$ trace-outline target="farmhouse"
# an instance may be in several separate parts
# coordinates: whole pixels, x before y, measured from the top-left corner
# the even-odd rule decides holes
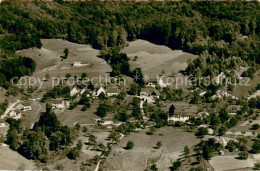
[[[174,122],[178,122],[176,121],[183,122],[187,122],[185,121],[189,120],[189,116],[182,115],[178,114],[180,115],[175,115],[171,117],[168,117],[168,121],[171,122],[169,121]]]
[[[70,92],[70,96],[74,96],[78,94],[79,92],[80,91],[76,89],[78,88],[74,87]]]
[[[81,90],[79,94],[82,95],[84,94],[86,90],[85,89],[85,88]]]
[[[93,95],[94,96],[98,97],[102,92],[105,94],[106,94],[106,92],[104,88],[102,87],[98,88],[100,89],[96,89],[98,90],[94,92]]]
[[[159,92],[159,91],[153,88],[142,88],[140,92],[140,96],[145,96],[150,97],[150,96],[155,98],[159,98],[160,93]]]
[[[15,111],[11,111],[9,114],[9,116],[13,118],[13,119],[17,119],[21,118],[21,113],[16,113]]]
[[[17,109],[25,111],[31,111],[32,109],[32,108],[30,103],[21,103],[15,108]]]
[[[53,100],[51,104],[52,108],[55,108],[60,109],[60,110],[65,108],[65,104],[64,100]]]
[[[142,100],[147,102],[148,103],[154,103],[155,101],[155,99],[159,99],[159,96],[160,94],[156,89],[152,88],[142,88],[140,92],[140,97]]]
[[[118,94],[118,89],[116,88],[108,88],[107,91],[107,96],[109,97],[113,96],[117,96]]]
[[[218,76],[214,78],[216,83],[219,84],[223,83],[222,82],[226,77],[227,76],[223,73],[225,72],[221,72]]]
[[[233,99],[238,99],[238,98],[222,90],[217,90],[216,94],[212,96],[212,99],[218,99],[216,98],[222,99],[224,97],[231,97]]]
[[[201,140],[203,141],[207,141],[211,138],[215,139],[216,141],[225,147],[229,141],[233,141],[237,142],[237,140],[232,138],[225,137],[219,136],[213,136],[207,135]]]
[[[89,64],[82,64],[81,62],[77,61],[73,63],[72,66],[74,67],[78,67],[87,66]]]
[[[151,80],[147,82],[146,81],[146,86],[149,87],[153,87],[154,88],[158,85],[157,80]]]

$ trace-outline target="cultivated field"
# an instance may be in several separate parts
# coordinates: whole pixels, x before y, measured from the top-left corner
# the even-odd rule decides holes
[[[254,163],[252,159],[250,158],[249,158],[246,160],[240,160],[235,158],[238,156],[217,156],[215,157],[214,157],[209,161],[211,165],[214,169],[215,171],[232,170],[237,170],[247,168],[252,168],[254,167]]]
[[[140,40],[132,41],[134,42],[129,42],[129,46],[123,49],[122,52],[126,53],[130,58],[131,60],[130,62],[131,68],[141,67],[144,74],[148,74],[150,78],[156,78],[156,75],[162,74],[164,71],[166,76],[170,76],[173,73],[177,73],[181,70],[182,70],[186,69],[187,65],[187,60],[189,59],[193,59],[197,56],[182,51],[180,50],[172,50],[169,48],[165,46],[160,45],[156,45],[147,41],[138,39]],[[137,60],[133,62],[134,56],[138,56]]]
[[[119,141],[121,142],[117,145],[113,146],[113,149],[108,158],[105,162],[103,168],[105,170],[144,170],[145,168],[155,162],[159,170],[169,170],[169,168],[172,164],[179,156],[182,152],[185,145],[191,147],[199,142],[199,139],[196,139],[194,135],[188,133],[181,129],[177,129],[172,127],[166,127],[158,129],[153,135],[146,135],[145,131],[141,131],[136,133],[132,133]],[[128,140],[134,141],[134,148],[130,150],[125,150],[124,148]],[[157,141],[161,141],[162,147],[158,149],[154,148],[156,145]]]

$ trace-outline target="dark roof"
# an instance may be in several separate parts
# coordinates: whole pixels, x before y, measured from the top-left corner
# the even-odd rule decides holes
[[[63,100],[61,99],[55,99],[57,100],[53,100],[52,103],[53,104],[62,104]]]
[[[154,95],[159,96],[160,95],[159,91],[153,88],[143,88],[142,87],[141,92],[144,92],[148,94],[149,95]]]
[[[28,102],[22,102],[21,104],[24,106],[30,106],[32,105]]]
[[[118,89],[116,88],[108,88],[107,91],[107,93],[118,93]]]

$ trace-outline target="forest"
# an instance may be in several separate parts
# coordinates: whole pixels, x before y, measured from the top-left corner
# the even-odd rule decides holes
[[[65,2],[61,1],[47,2],[33,1],[35,2],[2,2],[0,8],[0,28],[1,40],[0,46],[3,52],[2,55],[21,49],[32,47],[41,47],[40,38],[61,38],[69,41],[78,43],[91,44],[94,48],[101,49],[103,56],[110,53],[110,49],[120,49],[126,46],[128,41],[139,39],[144,39],[160,45],[165,45],[173,49],[181,49],[203,57],[190,63],[188,70],[188,74],[210,76],[219,74],[220,70],[224,65],[217,65],[219,61],[225,59],[225,64],[235,67],[242,63],[232,57],[237,57],[250,66],[260,63],[259,49],[260,11],[259,2],[246,2],[242,1],[222,2],[199,1],[197,2],[184,1],[178,2],[163,2],[159,3],[155,2],[144,3],[114,2],[91,2],[87,3],[79,2]],[[120,72],[128,74],[128,71],[122,71],[123,66],[129,67],[127,61],[120,59],[120,61],[113,61],[113,68],[116,68],[113,74],[116,75]],[[203,67],[198,69],[198,63]],[[202,63],[207,63],[207,66],[203,66]]]
[[[8,87],[8,81],[15,77],[19,78],[25,75],[31,75],[34,71],[36,67],[36,65],[35,61],[30,58],[24,57],[17,57],[19,58],[6,59],[2,59],[0,62],[0,86]],[[18,80],[19,79],[13,79],[14,82]]]

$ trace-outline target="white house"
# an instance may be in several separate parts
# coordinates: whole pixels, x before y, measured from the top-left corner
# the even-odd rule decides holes
[[[90,65],[88,64],[82,64],[81,62],[77,61],[73,63],[72,66],[75,67],[80,67]]]
[[[171,122],[169,121],[174,122],[178,122],[176,121],[183,122],[187,122],[185,121],[189,120],[189,116],[175,115],[171,117],[168,117],[168,121]]]
[[[9,114],[9,116],[13,118],[13,119],[17,119],[21,118],[21,113],[16,113],[15,111],[11,111]]]
[[[53,100],[51,105],[53,109],[54,108],[60,109],[60,110],[65,108],[65,101],[63,100]]]
[[[158,83],[161,88],[167,87],[169,84],[163,83],[165,82],[161,79],[163,78],[160,78]]]
[[[0,128],[5,127],[9,126],[5,123],[0,123]]]
[[[84,94],[86,90],[85,89],[85,88],[81,90],[79,94],[82,95]]]
[[[216,83],[219,84],[223,83],[222,82],[226,77],[227,76],[223,73],[225,72],[221,72],[218,76],[214,78]]]
[[[108,97],[115,96],[119,95],[118,94],[118,89],[116,88],[108,88],[107,91],[107,93],[106,93]]]
[[[98,97],[102,92],[105,94],[106,94],[106,92],[104,88],[102,87],[100,87],[97,91],[93,93],[93,97],[94,96]]]
[[[157,80],[150,80],[152,81],[148,81],[146,84],[147,87],[153,87],[154,88],[158,85]]]
[[[226,97],[231,97],[233,99],[238,99],[238,98],[222,90],[217,90],[216,94],[212,96],[212,99],[216,99],[217,98],[221,99],[225,96]]]
[[[70,96],[74,96],[78,94],[79,92],[79,91],[75,86],[70,92]]]
[[[207,92],[208,91],[204,91],[199,94],[201,97],[205,95]]]
[[[31,111],[32,109],[31,105],[29,104],[31,103],[21,103],[15,108],[17,109],[25,111]]]

